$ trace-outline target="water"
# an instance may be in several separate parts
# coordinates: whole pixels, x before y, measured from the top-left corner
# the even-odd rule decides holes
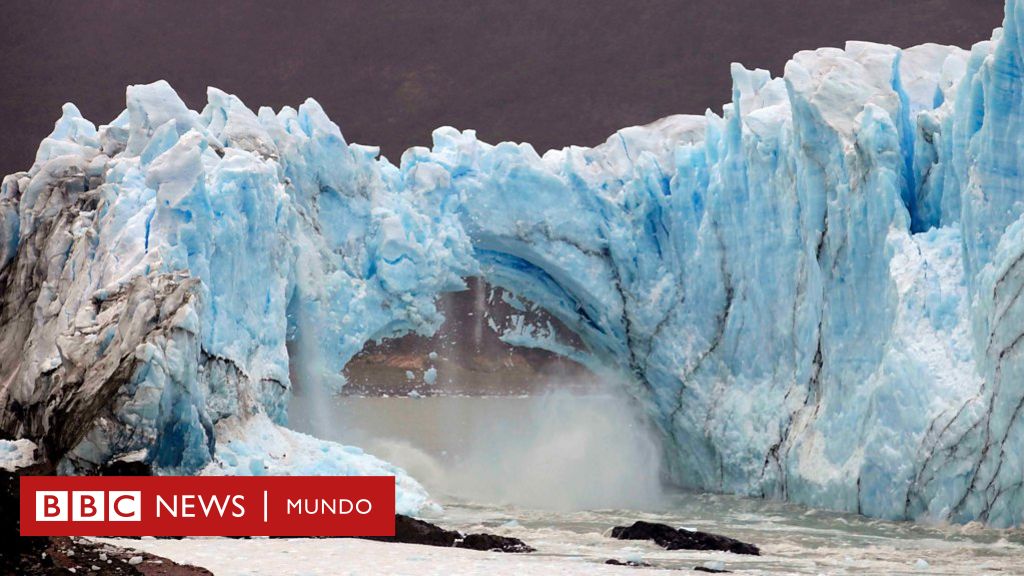
[[[484,531],[518,537],[538,549],[538,554],[595,563],[611,559],[643,561],[664,568],[690,568],[703,565],[754,574],[1024,574],[1024,531],[989,530],[978,526],[936,526],[884,521],[808,509],[785,503],[711,494],[693,494],[663,487],[659,480],[658,443],[629,407],[628,400],[608,394],[577,396],[567,392],[537,397],[336,398],[321,407],[319,425],[293,414],[292,425],[319,436],[359,446],[404,467],[422,481],[444,508],[436,522],[465,532]],[[752,557],[710,552],[666,551],[650,543],[614,540],[603,535],[611,526],[629,524],[640,519],[727,535],[760,546],[764,556]]]
[[[811,510],[785,504],[718,495],[670,494],[664,510],[653,512],[610,510],[555,512],[518,507],[447,502],[443,522],[464,531],[487,531],[519,537],[547,555],[575,557],[600,563],[609,558],[640,560],[659,567],[690,568],[720,561],[726,569],[747,574],[937,574],[948,575],[983,574],[1024,574],[1024,535],[969,527],[929,527],[907,523],[896,523]],[[650,543],[617,541],[602,535],[610,526],[628,524],[639,519],[727,535],[760,546],[763,556],[757,557],[720,553],[663,550]]]

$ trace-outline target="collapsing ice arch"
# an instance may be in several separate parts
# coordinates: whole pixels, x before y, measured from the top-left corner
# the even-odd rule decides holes
[[[733,66],[734,96],[721,115],[673,116],[648,126],[623,129],[595,149],[572,147],[539,155],[528,145],[479,143],[472,131],[436,130],[433,149],[410,148],[397,168],[370,148],[348,143],[315,101],[280,111],[249,111],[238,99],[212,88],[202,113],[190,111],[165,82],[127,88],[127,111],[98,130],[69,105],[29,171],[6,177],[0,199],[0,428],[9,436],[33,439],[66,472],[89,472],[114,459],[139,459],[163,471],[222,473],[393,473],[399,476],[399,510],[429,506],[424,490],[401,471],[357,450],[324,442],[283,429],[290,391],[288,340],[312,380],[337,388],[344,364],[370,340],[411,332],[430,334],[443,322],[435,300],[473,274],[541,306],[581,337],[582,349],[571,348],[540,329],[505,334],[511,343],[539,346],[621,374],[664,434],[674,480],[695,488],[770,497],[886,518],[937,518],[1018,526],[1024,513],[1024,334],[1024,178],[1020,178],[1024,8],[1009,0],[1005,28],[969,52],[930,44],[905,50],[865,43],[798,53],[779,78]]]

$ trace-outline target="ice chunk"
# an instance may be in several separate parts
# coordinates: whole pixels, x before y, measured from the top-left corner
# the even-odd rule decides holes
[[[205,475],[289,475],[396,476],[396,513],[415,514],[437,509],[437,505],[431,501],[423,487],[402,469],[389,464],[356,448],[317,439],[274,424],[267,417],[259,416],[247,419],[228,418],[217,424],[218,449],[215,460],[200,472]]]
[[[0,469],[10,472],[29,466],[36,461],[35,454],[37,448],[34,443],[26,439],[12,440],[0,440]]]

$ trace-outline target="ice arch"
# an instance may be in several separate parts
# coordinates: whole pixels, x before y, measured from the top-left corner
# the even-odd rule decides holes
[[[30,170],[6,177],[0,197],[0,402],[0,430],[37,440],[66,471],[91,470],[114,458],[139,457],[164,470],[240,472],[393,472],[371,456],[283,431],[289,387],[289,343],[312,378],[329,385],[367,340],[412,331],[430,333],[442,322],[434,298],[475,274],[543,306],[582,338],[590,361],[622,371],[666,435],[675,477],[691,487],[790,499],[810,505],[890,518],[980,519],[999,526],[1019,524],[1024,507],[1022,301],[1021,80],[1020,5],[1010,0],[1005,30],[970,51],[930,45],[904,50],[864,43],[797,54],[781,79],[735,66],[733,99],[720,115],[670,117],[647,127],[623,129],[602,146],[537,153],[528,145],[481,143],[472,132],[439,129],[431,149],[411,148],[396,167],[369,148],[348,143],[313,100],[295,109],[249,111],[238,99],[212,88],[203,112],[190,111],[165,82],[128,88],[126,112],[98,130],[69,104]],[[425,502],[415,483],[396,470],[410,509]],[[541,332],[522,333],[520,342],[560,349]]]

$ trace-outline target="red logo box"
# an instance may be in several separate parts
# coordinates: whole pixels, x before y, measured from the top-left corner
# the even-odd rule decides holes
[[[20,515],[22,536],[393,536],[395,529],[395,478],[389,476],[363,477],[48,477],[20,477]]]

